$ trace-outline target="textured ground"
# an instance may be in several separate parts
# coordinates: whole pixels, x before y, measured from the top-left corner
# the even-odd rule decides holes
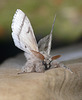
[[[19,55],[14,58],[11,58],[5,61],[0,67],[0,100],[82,100],[82,60],[81,58],[74,60],[64,62],[66,66],[70,67],[70,69],[74,72],[72,73],[71,73],[67,70],[63,68],[59,68],[51,69],[43,73],[33,73],[17,74],[20,70],[22,66],[25,62],[25,59],[21,56],[23,55]]]

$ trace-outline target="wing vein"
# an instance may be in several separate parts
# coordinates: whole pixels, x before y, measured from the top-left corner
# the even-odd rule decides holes
[[[24,17],[22,23],[20,27],[21,27],[20,30],[18,34],[19,44],[20,42],[20,36],[24,23],[26,15],[24,15]],[[21,45],[20,44],[20,46],[21,46]]]

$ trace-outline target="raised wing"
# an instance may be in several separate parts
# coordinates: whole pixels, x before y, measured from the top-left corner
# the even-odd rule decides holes
[[[50,54],[51,48],[52,36],[52,34],[53,30],[56,17],[56,14],[54,20],[50,34],[43,38],[38,42],[38,47],[40,52],[45,52],[48,56]]]
[[[50,53],[51,47],[52,35],[53,34],[50,34],[40,40],[38,43],[38,47],[40,52],[44,52],[49,55]]]
[[[13,18],[12,25],[11,24],[12,32],[12,37],[14,41],[15,45],[16,46],[20,49],[28,53],[29,52],[31,52],[31,50],[34,50],[38,52],[38,47],[34,33],[30,22],[26,15],[19,9],[18,8]]]

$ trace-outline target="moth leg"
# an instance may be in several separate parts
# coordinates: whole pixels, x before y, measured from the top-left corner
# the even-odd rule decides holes
[[[64,68],[71,72],[72,73],[73,73],[70,68],[61,63],[60,64],[59,63],[60,67]]]
[[[72,73],[74,73],[69,69],[71,68],[69,68],[63,64],[58,62],[55,60],[51,62],[51,68],[56,68],[60,67],[64,68],[68,70]]]
[[[24,71],[22,72],[16,73],[19,74],[23,74],[27,72]]]

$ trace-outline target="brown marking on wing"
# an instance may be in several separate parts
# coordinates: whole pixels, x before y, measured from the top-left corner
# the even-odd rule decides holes
[[[31,50],[34,55],[38,58],[42,60],[44,60],[45,57],[39,52],[32,50]]]
[[[28,31],[25,33],[29,33],[31,31],[30,28],[31,27],[28,27]]]

